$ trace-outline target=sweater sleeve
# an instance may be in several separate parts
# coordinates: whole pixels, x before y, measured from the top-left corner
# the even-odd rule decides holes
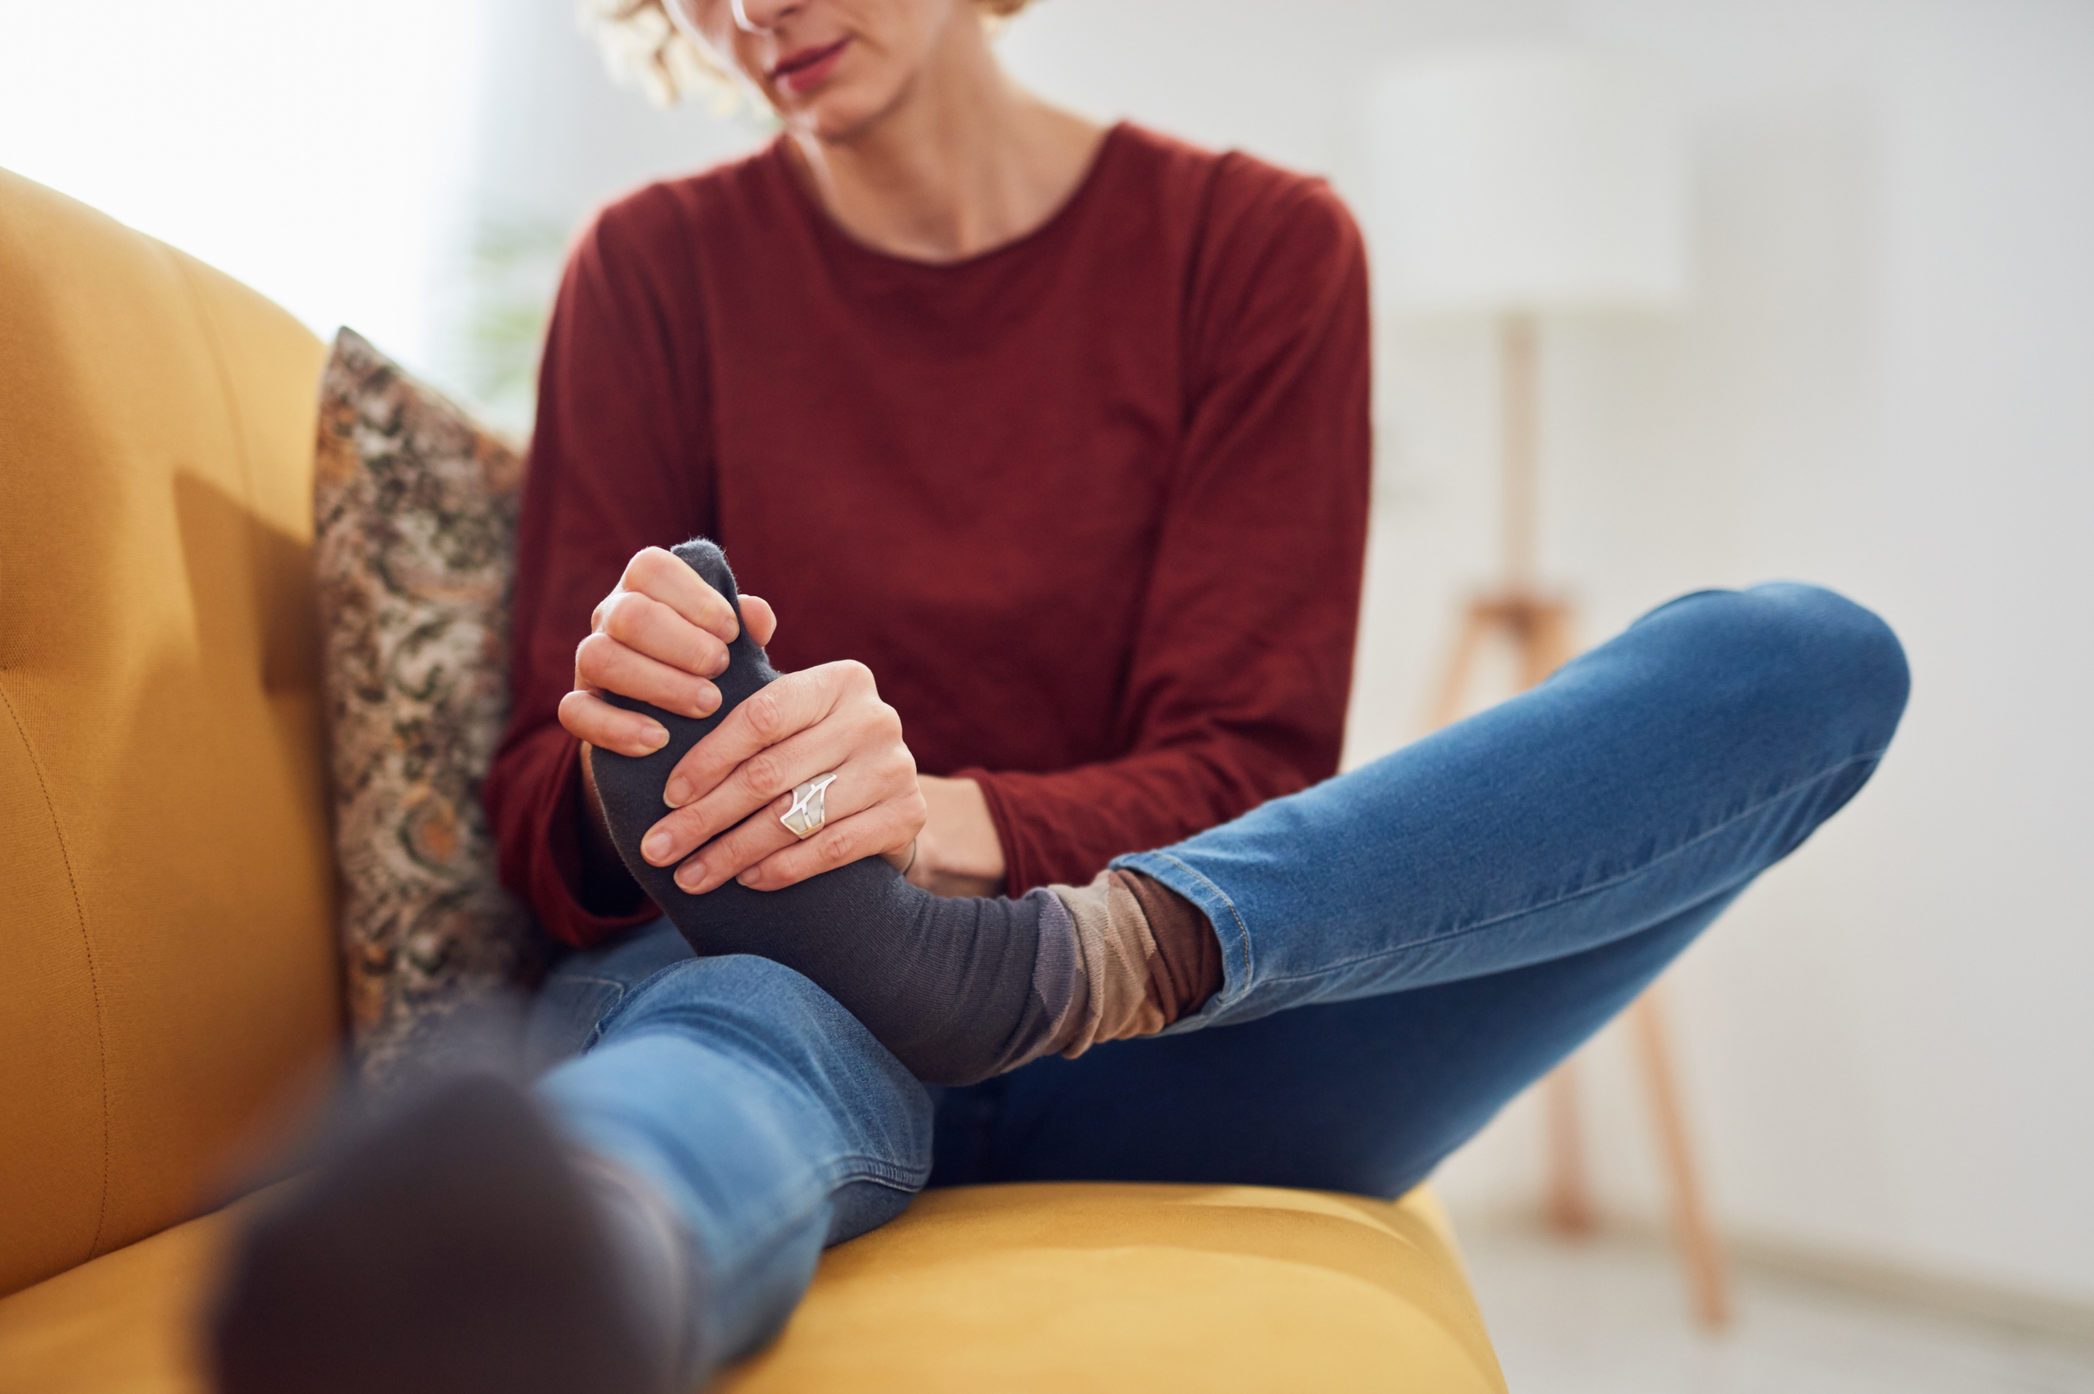
[[[583,947],[658,913],[623,867],[584,876],[587,805],[580,769],[580,743],[557,722],[557,703],[572,686],[575,650],[590,628],[593,607],[610,591],[635,552],[709,532],[708,465],[701,446],[703,372],[687,355],[680,359],[668,292],[650,272],[646,251],[673,236],[665,208],[642,192],[598,212],[571,244],[543,346],[534,427],[522,490],[511,628],[510,713],[482,793],[495,835],[501,880],[529,903],[546,933],[563,942]]]
[[[1006,859],[1009,894],[1052,882],[1085,883],[1115,854],[1167,844],[1334,774],[1339,765],[1362,591],[1371,472],[1369,309],[1366,260],[1360,232],[1344,204],[1321,179],[1304,179],[1222,239],[1188,314],[1188,416],[1160,525],[1120,711],[1122,756],[1060,772],[955,770],[980,783]]]

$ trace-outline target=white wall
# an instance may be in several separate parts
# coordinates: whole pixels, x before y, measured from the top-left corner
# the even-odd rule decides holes
[[[475,15],[467,0],[363,0],[352,6],[284,4],[281,0],[197,0],[181,5],[115,0],[84,4],[0,0],[0,168],[43,182],[241,277],[327,335],[345,319],[411,362],[425,354],[436,331],[429,293],[442,249],[461,234],[455,222],[466,210],[448,195],[458,182],[471,110]]]
[[[1718,1209],[1735,1233],[1939,1274],[2094,1302],[2094,1210],[2079,1193],[2094,1164],[2094,921],[2077,867],[2094,773],[2077,706],[2093,675],[2081,612],[2094,580],[2085,534],[2094,513],[2094,271],[2094,8],[2074,0],[1569,0],[1041,0],[1002,40],[1016,70],[1060,99],[1329,174],[1369,218],[1372,174],[1356,114],[1377,65],[1434,43],[1569,37],[1637,55],[1691,96],[1700,161],[1699,305],[1669,325],[1560,325],[1549,332],[1546,441],[1551,565],[1582,595],[1590,639],[1679,589],[1788,575],[1834,584],[1884,612],[1908,640],[1917,686],[1898,745],[1866,793],[1738,906],[1671,979],[1676,1022]],[[1383,483],[1351,759],[1364,759],[1416,734],[1460,595],[1492,557],[1492,378],[1483,334],[1388,324],[1381,335]],[[692,167],[753,137],[686,116],[669,123],[603,87],[556,5],[553,17],[513,27],[495,63],[482,169],[491,199],[573,211],[647,171]],[[1603,1198],[1625,1212],[1662,1213],[1625,1052],[1603,1039],[1588,1070]],[[1538,1183],[1539,1134],[1520,1106],[1449,1168],[1448,1191],[1471,1209],[1526,1198]]]
[[[1751,6],[1669,0],[1433,4],[1050,0],[1010,31],[1012,61],[1051,92],[1332,174],[1365,218],[1374,208],[1365,143],[1350,123],[1374,65],[1431,41],[1567,36],[1639,56],[1689,95],[1699,140],[1699,305],[1670,325],[1559,325],[1549,336],[1546,449],[1552,567],[1584,596],[1589,639],[1679,589],[1787,575],[1833,584],[1883,612],[1906,638],[1917,682],[1899,743],[1866,794],[1748,897],[1681,965],[1669,990],[1720,1214],[1739,1233],[1944,1275],[2094,1302],[2094,1211],[2081,1194],[2094,1165],[2094,916],[2081,875],[2094,765],[2079,709],[2093,673],[2082,613],[2094,590],[2094,393],[2094,5],[1983,0],[1776,0]],[[1351,757],[1364,759],[1416,734],[1460,593],[1492,556],[1489,342],[1479,333],[1387,325],[1382,340],[1386,476]],[[1607,1041],[1592,1057],[1596,1159],[1604,1200],[1623,1210],[1662,1215],[1645,1118],[1622,1043]],[[1527,1197],[1538,1183],[1539,1129],[1523,1107],[1450,1168],[1449,1191],[1470,1207]]]
[[[1573,329],[1556,339],[1550,444],[1559,568],[1588,594],[1597,635],[1660,594],[1696,583],[1792,574],[1833,583],[1882,611],[1904,634],[1915,670],[1915,693],[1896,748],[1865,795],[1745,901],[1680,969],[1673,991],[1718,1205],[1733,1227],[1762,1237],[2094,1301],[2094,1215],[2079,1193],[2094,1164],[2093,914],[2079,877],[2094,761],[2077,717],[2093,667],[2080,627],[2094,572],[2084,543],[2094,512],[2094,418],[2085,383],[2094,359],[2094,7],[2069,4],[1883,3],[1715,5],[1611,0],[1570,6],[1577,28],[1681,73],[1700,110],[1704,209],[1700,309],[1664,331]],[[1616,1097],[1600,1157],[1615,1204],[1656,1210],[1643,1111]],[[1538,1130],[1517,1118],[1467,1160],[1477,1200],[1532,1178]],[[1384,598],[1401,629],[1426,590],[1415,559],[1394,561]],[[1372,685],[1414,686],[1416,649],[1390,646]],[[1430,508],[1385,533],[1384,546],[1411,546],[1434,526]],[[1627,1094],[1626,1052],[1614,1047],[1595,1068]],[[1428,476],[1475,462],[1409,460]],[[1410,397],[1408,416],[1440,409]]]

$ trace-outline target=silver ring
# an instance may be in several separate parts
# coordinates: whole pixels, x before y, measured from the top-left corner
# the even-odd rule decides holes
[[[825,790],[837,777],[836,772],[828,772],[794,787],[792,805],[778,817],[781,823],[799,839],[804,840],[821,830],[826,821],[825,802]]]

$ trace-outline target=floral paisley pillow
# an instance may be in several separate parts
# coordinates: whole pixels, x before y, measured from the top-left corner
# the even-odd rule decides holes
[[[353,1048],[363,1080],[379,1087],[403,1077],[442,1018],[532,981],[543,961],[531,915],[497,881],[493,840],[480,803],[480,789],[507,711],[507,637],[515,529],[522,465],[518,452],[344,328],[322,375],[316,461],[316,561],[340,893],[339,923]]]

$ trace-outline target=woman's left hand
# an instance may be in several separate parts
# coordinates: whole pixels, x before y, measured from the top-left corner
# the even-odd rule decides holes
[[[666,780],[664,800],[675,808],[642,839],[642,855],[655,866],[677,864],[676,881],[687,893],[705,893],[733,878],[761,891],[777,889],[871,855],[882,855],[899,868],[907,864],[928,812],[897,711],[880,698],[871,669],[857,660],[842,660],[783,675],[743,701],[685,754]],[[830,771],[837,775],[825,792],[826,824],[803,841],[778,820],[791,806],[794,786]]]

